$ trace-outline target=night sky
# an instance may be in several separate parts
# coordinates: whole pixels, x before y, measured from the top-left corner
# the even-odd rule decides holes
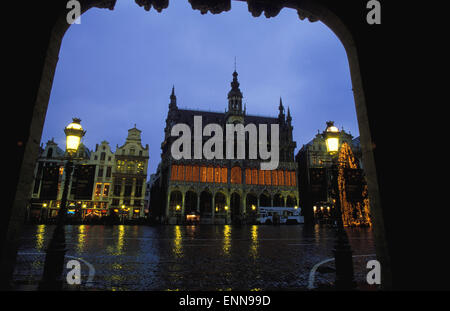
[[[294,139],[297,143],[297,151],[314,137],[318,129],[323,132],[326,120],[334,120],[336,125],[357,137],[359,133],[347,57],[343,45],[329,28],[320,22],[301,21],[294,9],[283,9],[277,17],[268,19],[262,15],[257,18],[252,17],[245,3],[232,1],[232,10],[217,15],[203,14],[192,9],[188,1],[170,1],[169,8],[159,13],[154,10],[146,11],[132,1],[118,0],[114,11],[94,8],[81,16],[81,23],[70,26],[62,42],[42,138],[44,144],[53,137],[61,148],[65,147],[64,127],[75,117],[81,118],[83,127],[88,131],[82,141],[91,149],[104,140],[108,141],[113,150],[124,143],[129,129],[135,126],[142,131],[142,144],[149,144],[150,154],[148,175],[155,172],[160,159],[160,149],[172,85],[175,85],[178,107],[224,112],[227,107],[227,98],[236,56],[238,77],[248,114],[277,117],[280,95],[286,109],[290,107],[294,129]]]

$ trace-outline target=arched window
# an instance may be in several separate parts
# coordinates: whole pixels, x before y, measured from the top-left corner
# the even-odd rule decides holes
[[[282,170],[279,170],[278,173],[278,184],[280,185],[284,185],[284,174]]]
[[[264,179],[265,175],[263,170],[259,170],[259,185],[264,185]]]
[[[206,183],[207,179],[207,170],[206,166],[203,166],[199,169],[201,170],[200,173],[200,181]]]
[[[270,170],[266,170],[265,173],[265,184],[267,185],[271,185],[271,172]]]
[[[184,181],[185,172],[184,172],[185,170],[185,166],[183,165],[179,165],[178,168],[178,180],[180,181]]]
[[[209,183],[213,183],[214,181],[214,168],[211,166],[210,165],[207,169],[207,182]]]
[[[247,168],[245,170],[245,183],[247,184],[251,184],[251,169]]]
[[[286,186],[291,186],[291,175],[289,171],[285,171],[286,181]]]
[[[199,180],[199,165],[198,167],[197,165],[193,167],[193,173],[192,171],[193,178],[191,179],[195,182],[198,182]]]
[[[191,165],[187,165],[186,168],[186,176],[185,180],[188,181],[192,181],[192,167]]]
[[[220,183],[221,179],[220,181],[220,167],[215,167],[214,170],[214,182],[216,183]]]
[[[177,165],[172,165],[171,170],[171,180],[177,180]]]
[[[222,167],[221,170],[221,181],[222,183],[226,183],[228,182],[227,177],[227,169],[226,167]]]
[[[272,184],[276,186],[278,185],[278,175],[276,170],[273,170],[272,173]]]
[[[253,170],[252,168],[252,185],[257,185],[258,183],[258,171],[255,167]]]
[[[237,166],[236,166],[231,169],[231,183],[238,184],[242,183],[241,182],[241,168]]]

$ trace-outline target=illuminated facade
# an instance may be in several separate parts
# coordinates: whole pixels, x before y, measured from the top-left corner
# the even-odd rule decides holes
[[[256,216],[256,206],[297,206],[298,199],[297,179],[296,174],[297,166],[294,160],[294,152],[296,145],[292,138],[292,119],[288,108],[287,116],[280,98],[278,117],[265,117],[246,114],[246,109],[242,107],[242,94],[239,88],[238,75],[235,70],[228,95],[228,109],[224,112],[218,112],[178,109],[174,88],[172,90],[165,130],[165,139],[161,145],[162,153],[162,160],[157,170],[150,203],[150,214],[154,219],[169,224],[185,222],[188,215],[200,215],[200,223],[209,223],[252,222]],[[176,138],[170,135],[172,126],[181,123],[187,124],[192,130],[194,126],[193,121],[195,116],[202,116],[203,126],[213,123],[218,124],[224,129],[226,124],[255,124],[258,129],[258,124],[267,124],[270,138],[270,124],[279,124],[280,158],[278,168],[274,170],[260,170],[261,159],[211,159],[188,159],[174,160],[171,154],[171,145]],[[247,135],[245,148],[247,156],[249,148]],[[203,144],[209,137],[203,137]],[[226,154],[226,143],[223,149]],[[160,194],[159,198],[153,194]]]
[[[363,178],[355,185],[351,185],[352,189],[356,186],[359,190],[361,198],[349,200],[348,195],[348,181],[344,176],[344,172],[347,168],[351,169],[359,175],[363,168],[359,138],[352,138],[354,137],[343,129],[338,130],[339,136],[336,155],[330,155],[327,150],[326,140],[323,134],[319,130],[313,140],[302,146],[296,156],[296,161],[298,165],[298,180],[300,195],[300,205],[303,209],[305,217],[305,222],[332,222],[333,218],[331,190],[329,185],[330,171],[333,162],[332,157],[337,155],[339,197],[343,218],[344,225],[370,225],[369,206],[367,195],[367,186]]]
[[[118,212],[128,218],[137,218],[144,217],[144,208],[145,192],[149,154],[149,150],[148,143],[144,148],[141,143],[141,131],[135,127],[128,130],[128,136],[124,145],[116,148],[114,163],[112,174],[113,180],[113,187],[111,195],[111,209],[117,213]]]
[[[72,176],[68,195],[69,213],[76,212],[80,218],[85,220],[91,217],[100,217],[115,213],[126,219],[142,218],[145,214],[145,189],[149,154],[147,144],[144,148],[141,143],[141,131],[134,127],[128,131],[128,136],[124,145],[120,147],[118,145],[114,153],[106,141],[96,145],[95,150],[91,151],[85,146],[81,144],[74,160],[75,168]],[[65,177],[64,173],[65,153],[52,139],[41,151],[35,167],[34,180],[31,196],[31,201],[29,212],[30,217],[42,221],[56,216],[60,205]],[[76,176],[83,169],[87,170],[82,177],[77,180]]]

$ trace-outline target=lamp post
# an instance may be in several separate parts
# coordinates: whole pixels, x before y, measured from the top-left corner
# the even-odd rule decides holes
[[[332,156],[331,179],[331,191],[333,200],[336,222],[336,234],[335,247],[333,251],[335,257],[336,277],[335,285],[338,290],[350,290],[355,289],[356,285],[354,278],[352,255],[352,251],[348,239],[342,220],[342,214],[339,195],[338,178],[338,160],[336,156],[339,150],[339,136],[340,134],[338,128],[334,126],[334,122],[328,120],[326,129],[323,134],[326,142],[327,152]]]
[[[63,285],[62,273],[64,269],[64,261],[66,249],[65,236],[65,228],[64,228],[67,211],[67,200],[71,176],[73,169],[73,158],[79,147],[81,139],[85,133],[80,123],[81,120],[77,118],[73,118],[73,122],[68,125],[64,130],[66,137],[66,143],[67,159],[64,170],[65,170],[65,179],[62,197],[59,212],[58,212],[56,228],[54,229],[52,237],[46,252],[43,277],[39,285],[39,290],[61,290]]]

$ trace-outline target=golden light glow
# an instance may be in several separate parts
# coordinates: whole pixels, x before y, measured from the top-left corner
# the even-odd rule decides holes
[[[66,128],[67,129],[74,129],[79,130],[81,129],[82,131],[82,127],[81,124],[73,122],[69,124]]]
[[[86,236],[85,229],[86,231],[85,225],[80,225],[78,229],[79,229],[78,238],[77,251],[79,252],[83,252],[86,241],[85,240]]]
[[[81,139],[81,137],[70,135],[69,134],[66,138],[66,148],[68,152],[76,152],[78,149]]]
[[[43,207],[47,207],[47,203],[45,203],[44,202]]]
[[[225,206],[224,209],[227,210],[228,210],[228,206]]]
[[[293,207],[296,209],[298,209],[298,206]]]
[[[180,205],[177,205],[176,208],[176,210],[180,210],[181,209]]]
[[[227,255],[229,255],[230,251],[231,241],[230,237],[231,235],[231,226],[229,225],[225,225],[223,235],[224,233],[223,248],[223,252]]]
[[[117,214],[118,210],[119,209],[114,209],[114,213],[115,211]]]
[[[175,233],[174,242],[173,253],[174,253],[176,257],[183,257],[182,241],[182,237],[181,230],[179,225],[177,225],[174,227]]]
[[[88,206],[85,204],[83,204],[82,207],[85,208]]]
[[[258,236],[258,227],[257,225],[253,225],[251,229],[251,238],[252,242],[250,248],[250,255],[255,259],[257,258],[259,245]]]
[[[66,135],[66,148],[67,152],[71,153],[75,153],[77,151],[81,141],[81,138],[84,136],[85,132],[80,124],[81,120],[77,118],[73,118],[73,122],[68,125],[64,130],[64,131]]]
[[[107,252],[112,255],[116,256],[120,256],[124,254],[124,242],[125,230],[125,226],[121,225],[119,225],[118,228],[118,239],[116,243],[107,247]]]
[[[318,207],[314,206],[313,207],[314,212],[316,212],[317,208]]]
[[[326,139],[326,144],[328,153],[329,152],[336,152],[338,151],[339,143],[339,138],[334,137],[330,137]]]
[[[36,239],[36,249],[39,250],[43,249],[45,247],[44,243],[44,239],[46,226],[42,224],[37,226]]]
[[[256,210],[256,206],[254,205],[251,206],[252,210]]]
[[[325,130],[328,132],[338,133],[339,131],[339,130],[336,126],[332,125],[334,126],[330,126]]]
[[[327,127],[324,133],[324,137],[326,142],[327,152],[332,153],[338,152],[339,146],[339,129],[335,126],[333,121],[328,121],[327,123],[326,121]]]

